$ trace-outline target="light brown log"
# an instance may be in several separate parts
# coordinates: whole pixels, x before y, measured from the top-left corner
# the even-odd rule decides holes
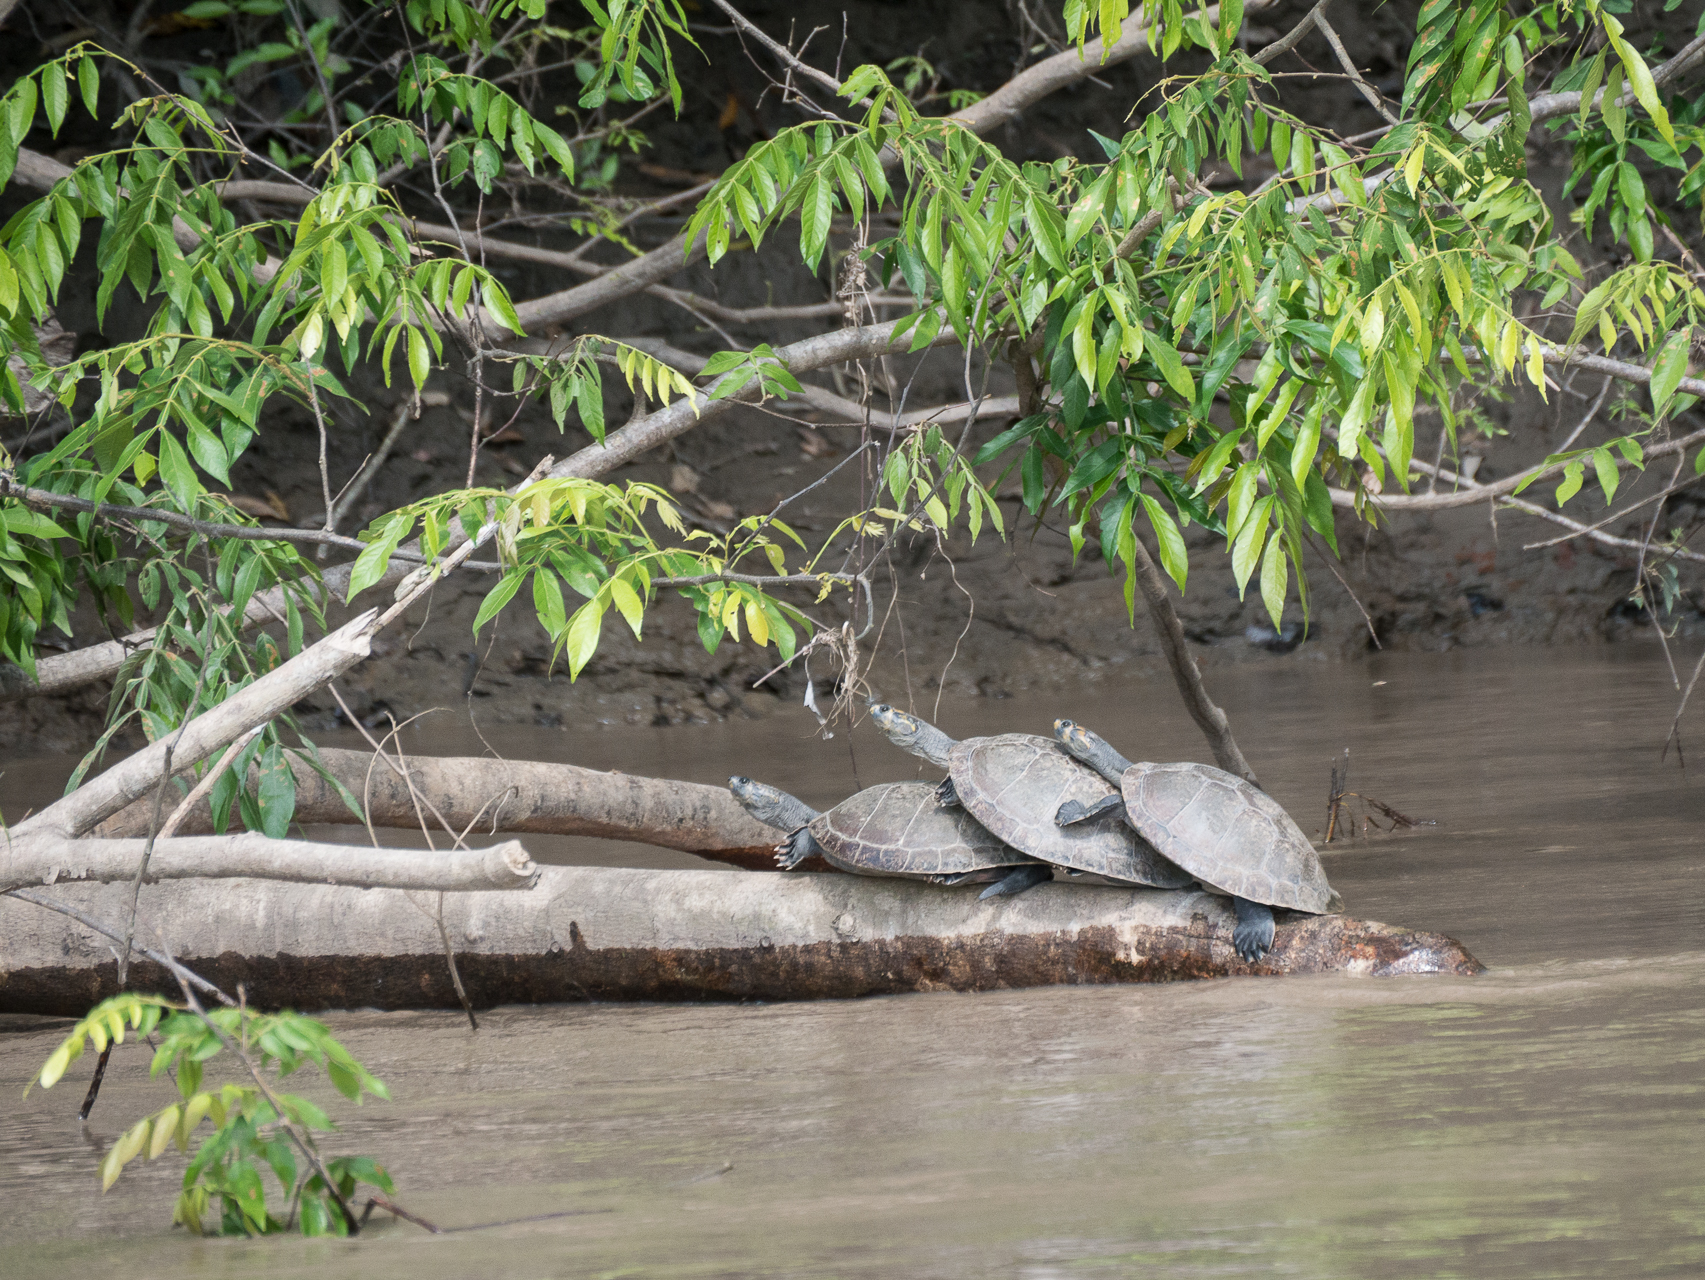
[[[191,879],[249,879],[370,888],[445,891],[527,890],[536,883],[540,869],[517,840],[487,848],[434,851],[271,839],[259,833],[246,832],[225,836],[198,836],[156,840],[143,883]],[[40,836],[14,839],[0,847],[0,891],[28,885],[52,885],[83,881],[109,883],[134,880],[146,840],[142,839],[70,839]]]
[[[776,870],[773,849],[781,834],[749,816],[723,787],[593,770],[566,764],[477,758],[410,757],[407,763],[417,791],[459,832],[475,822],[479,838],[502,832],[587,836],[642,842],[756,870]],[[321,763],[358,797],[366,796],[371,822],[377,827],[418,829],[419,817],[405,781],[368,752],[322,748]],[[358,822],[333,786],[299,760],[291,760],[297,789],[296,816],[301,823],[349,824]],[[145,797],[102,823],[96,833],[104,837],[145,836],[152,812],[151,800]],[[193,833],[212,832],[212,814],[204,802],[187,815],[179,830]]]
[[[855,876],[789,873],[759,877],[714,872],[547,867],[532,893],[445,895],[444,922],[473,1004],[599,1000],[704,1000],[837,998],[908,991],[981,990],[1054,984],[1161,981],[1240,974],[1339,973],[1378,975],[1479,972],[1480,965],[1451,938],[1335,916],[1301,916],[1279,921],[1273,951],[1254,967],[1239,960],[1230,943],[1235,920],[1225,900],[1198,893],[1044,884],[1017,898],[979,902],[977,886],[950,888]],[[172,883],[143,890],[140,932],[164,939],[174,955],[229,991],[242,981],[251,1002],[262,1007],[457,1008],[432,900],[400,892],[250,882]],[[114,988],[115,966],[107,940],[76,923],[17,899],[0,898],[0,1011],[79,1015]],[[75,885],[42,892],[99,919],[123,918],[128,886]],[[157,966],[132,962],[133,987],[176,990]]]
[[[171,747],[173,772],[181,771],[217,753],[241,734],[270,720],[308,694],[342,674],[368,654],[377,612],[369,610],[186,724],[182,730],[156,742],[81,785],[77,790],[20,824],[12,833],[13,837],[48,831],[78,837],[143,795],[162,776],[167,748]]]

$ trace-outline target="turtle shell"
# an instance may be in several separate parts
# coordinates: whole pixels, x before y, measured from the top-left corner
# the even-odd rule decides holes
[[[1286,811],[1266,793],[1227,771],[1199,763],[1143,763],[1134,764],[1123,774],[1121,790],[1131,822],[1155,847],[1207,886],[1255,902],[1319,914],[1335,909],[1334,895],[1312,844]]]
[[[1171,864],[1116,813],[1061,828],[1054,820],[1059,807],[1070,799],[1089,806],[1115,794],[1114,788],[1095,772],[1072,757],[1053,740],[1034,735],[1008,734],[961,740],[949,752],[949,768],[960,802],[983,826],[1011,846],[1042,861],[1130,884],[1176,889],[1191,883],[1192,877]]]
[[[860,791],[811,821],[808,827],[828,861],[843,870],[857,874],[935,879],[951,876],[960,882],[986,871],[997,880],[996,868],[1006,868],[1034,861],[994,837],[963,809],[944,809],[939,805],[934,784],[915,781],[883,784]]]

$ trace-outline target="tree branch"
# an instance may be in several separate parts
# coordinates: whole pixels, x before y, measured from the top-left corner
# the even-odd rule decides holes
[[[487,849],[435,851],[272,839],[256,831],[233,835],[177,837],[155,840],[144,883],[181,879],[253,879],[429,891],[525,890],[535,885],[540,871],[520,842],[510,841]],[[0,847],[0,890],[75,881],[116,882],[133,877],[145,839],[72,839],[46,832],[32,836],[18,834]]]
[[[256,526],[205,522],[174,512],[109,503],[98,503],[71,495],[63,495],[16,484],[13,471],[0,471],[0,498],[13,498],[37,510],[63,509],[94,514],[101,519],[114,522],[123,520],[160,523],[169,527],[211,538],[229,538],[249,541],[306,543],[338,547],[360,552],[370,544],[325,530],[272,529]],[[413,563],[427,563],[424,556],[399,550],[395,557]],[[482,564],[468,566],[488,571],[499,571],[501,564]]]
[[[378,619],[377,610],[368,610],[271,672],[185,724],[171,750],[175,773],[209,758],[246,731],[269,720],[367,656]],[[75,791],[12,829],[13,840],[32,833],[52,832],[79,837],[147,792],[161,776],[168,740],[160,740],[79,786]]]
[[[1258,779],[1236,743],[1225,712],[1212,701],[1205,688],[1199,668],[1189,650],[1181,621],[1172,603],[1166,578],[1150,556],[1140,538],[1136,538],[1134,568],[1137,585],[1148,607],[1176,682],[1187,709],[1209,743],[1217,766],[1259,787]]]

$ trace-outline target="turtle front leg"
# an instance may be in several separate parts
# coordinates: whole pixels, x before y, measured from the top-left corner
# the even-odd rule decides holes
[[[1256,963],[1270,950],[1274,939],[1274,919],[1271,907],[1234,896],[1232,900],[1238,922],[1233,933],[1233,945],[1240,957],[1249,963]]]
[[[953,778],[950,776],[938,785],[935,792],[938,806],[944,808],[958,808],[962,806]]]
[[[1099,817],[1116,810],[1122,811],[1124,803],[1122,795],[1115,793],[1087,807],[1079,800],[1069,800],[1063,803],[1057,811],[1055,818],[1056,826],[1066,826],[1073,825]]]
[[[783,870],[794,870],[801,863],[819,851],[817,843],[808,828],[802,827],[775,848],[775,857],[778,864]]]

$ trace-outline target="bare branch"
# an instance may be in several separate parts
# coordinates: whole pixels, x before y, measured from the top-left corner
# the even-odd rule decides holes
[[[256,831],[236,835],[176,837],[154,841],[145,883],[176,879],[253,879],[433,891],[525,890],[536,884],[540,869],[520,843],[513,841],[486,849],[436,851],[272,839]],[[78,881],[114,882],[131,879],[146,841],[139,839],[70,839],[49,832],[33,836],[17,835],[0,847],[0,889]]]

